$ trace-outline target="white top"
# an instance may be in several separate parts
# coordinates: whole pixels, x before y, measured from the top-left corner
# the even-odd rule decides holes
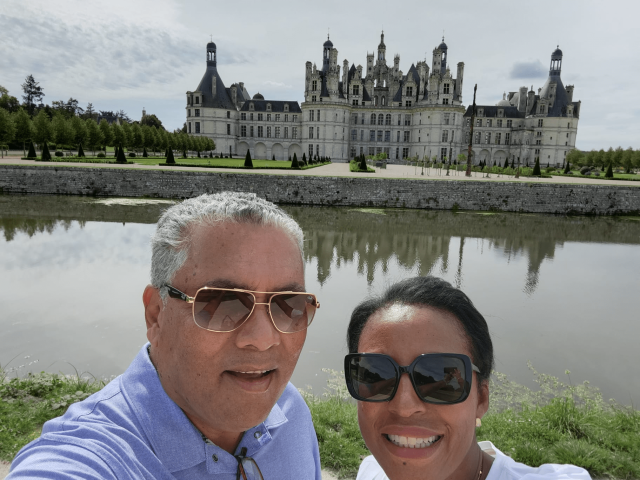
[[[482,450],[495,458],[486,480],[592,480],[587,471],[582,468],[570,465],[545,464],[538,467],[530,467],[515,461],[501,452],[489,441],[478,442]],[[367,456],[361,464],[356,480],[389,480],[381,467],[373,456]]]

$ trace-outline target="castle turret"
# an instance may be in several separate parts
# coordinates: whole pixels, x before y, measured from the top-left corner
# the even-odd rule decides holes
[[[209,42],[206,49],[207,51],[207,66],[216,67],[217,59],[216,61],[217,49],[216,44],[213,42]]]
[[[322,70],[325,72],[329,70],[330,66],[331,54],[331,50],[333,47],[333,43],[329,40],[329,34],[327,40],[323,45],[323,66]]]
[[[442,38],[442,42],[438,47],[438,48],[441,52],[441,62],[440,71],[441,75],[444,75],[446,71],[447,67],[447,54],[448,48],[445,42],[444,41],[444,35]]]
[[[552,53],[551,58],[549,76],[560,76],[561,72],[561,68],[563,53],[559,48],[555,48],[557,49]]]
[[[384,32],[382,32],[381,35],[381,39],[380,43],[378,47],[378,60],[377,58],[378,63],[385,64],[386,66],[386,46],[384,43]]]

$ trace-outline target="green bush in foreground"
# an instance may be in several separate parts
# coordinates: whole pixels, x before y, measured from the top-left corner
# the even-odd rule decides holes
[[[41,160],[46,161],[51,161],[52,158],[50,152],[47,142],[45,140],[41,157]]]
[[[27,154],[27,158],[31,159],[35,159],[36,158],[36,154],[34,144],[32,140],[29,145],[29,149]]]

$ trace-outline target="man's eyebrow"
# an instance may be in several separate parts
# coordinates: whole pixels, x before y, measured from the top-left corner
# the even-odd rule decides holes
[[[206,282],[202,287],[210,287],[232,289],[238,289],[255,291],[255,288],[248,284],[227,279],[216,279]],[[297,282],[291,282],[291,283],[279,286],[270,291],[276,292],[283,291],[305,292],[305,287]]]

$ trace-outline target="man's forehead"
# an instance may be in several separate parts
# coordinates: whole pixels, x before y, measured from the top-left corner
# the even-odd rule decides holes
[[[199,287],[210,287],[234,289],[234,288],[239,289],[256,291],[257,285],[252,283],[251,279],[246,280],[223,278],[218,278],[207,281]],[[304,292],[305,289],[304,285],[298,282],[290,282],[282,284],[274,285],[272,291],[297,291]]]

